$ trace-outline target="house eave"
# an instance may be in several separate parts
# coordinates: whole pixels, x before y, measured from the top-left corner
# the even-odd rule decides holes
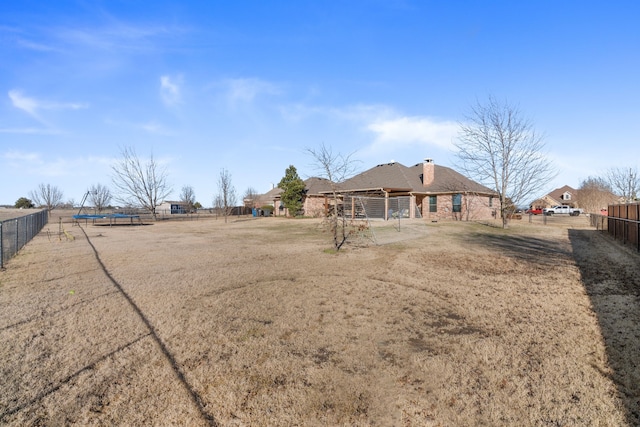
[[[336,193],[341,194],[356,193],[379,192],[393,193],[402,192],[408,193],[413,190],[410,188],[403,188],[381,187],[372,187],[368,188],[344,189],[336,189]],[[331,194],[334,192],[329,190],[330,191],[325,191],[319,193],[321,194]]]

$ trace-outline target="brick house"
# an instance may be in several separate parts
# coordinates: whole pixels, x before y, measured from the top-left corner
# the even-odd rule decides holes
[[[579,207],[578,202],[578,191],[567,185],[561,187],[554,190],[538,199],[533,201],[530,206],[533,209],[542,209],[557,205],[567,205],[573,207]]]
[[[543,209],[547,207],[558,205],[568,205],[572,207],[583,208],[589,213],[599,213],[607,208],[609,204],[621,203],[619,197],[612,193],[606,190],[596,191],[583,191],[577,190],[567,185],[565,185],[533,201],[530,205],[532,209]]]
[[[404,196],[410,199],[410,217],[414,217],[415,207],[419,210],[422,217],[428,219],[460,219],[469,220],[494,218],[499,208],[499,200],[496,192],[467,178],[450,168],[433,164],[433,160],[428,159],[409,168],[397,162],[378,165],[351,178],[337,185],[340,199],[352,196],[362,196],[388,199]],[[313,177],[304,181],[306,187],[303,202],[304,215],[316,217],[327,215],[333,205],[331,184],[327,179]],[[281,189],[275,188],[259,198],[274,206],[274,216],[286,215],[286,210],[280,200]],[[385,220],[387,215],[388,209],[384,209]]]
[[[413,218],[416,207],[424,219],[462,219],[466,220],[494,218],[499,207],[498,193],[469,179],[463,175],[450,168],[434,164],[433,159],[425,159],[424,162],[408,167],[396,162],[378,165],[351,178],[340,184],[341,193],[347,195],[357,195],[377,197],[388,199],[401,196],[409,196],[411,206],[411,216]]]
[[[306,216],[319,217],[324,215],[326,210],[327,197],[325,192],[331,192],[331,183],[325,178],[312,177],[305,180],[305,193],[303,199],[303,214]],[[282,189],[276,187],[271,190],[260,198],[270,204],[274,207],[274,215],[279,216],[287,215],[287,211],[281,201],[280,196]]]

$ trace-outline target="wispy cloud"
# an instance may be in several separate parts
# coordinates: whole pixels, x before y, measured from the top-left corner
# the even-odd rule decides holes
[[[154,120],[150,120],[145,122],[135,122],[119,120],[115,120],[110,118],[104,119],[106,125],[122,128],[126,128],[128,130],[140,131],[141,130],[151,134],[167,136],[176,134],[171,130],[161,123]]]
[[[381,120],[372,122],[367,126],[368,130],[375,134],[375,139],[369,148],[372,150],[379,150],[386,146],[391,144],[395,148],[400,148],[412,145],[421,145],[447,149],[452,148],[454,139],[457,135],[458,129],[458,123],[451,121],[440,121],[427,117],[418,117],[420,116],[409,117],[405,116],[392,119]]]
[[[183,79],[182,76],[173,77],[166,75],[160,77],[160,94],[163,101],[165,105],[169,106],[173,106],[177,104],[181,103],[181,87]]]
[[[11,100],[14,107],[20,109],[33,116],[38,118],[37,113],[38,108],[39,110],[39,103],[35,99],[24,96],[22,93],[16,90],[12,90],[8,92],[8,95]]]
[[[183,26],[148,23],[134,23],[121,20],[101,10],[95,23],[87,25],[78,25],[76,21],[44,26],[30,23],[27,19],[18,27],[4,26],[0,25],[0,40],[6,40],[16,48],[44,53],[63,53],[67,55],[90,54],[95,61],[97,51],[103,55],[113,53],[118,55],[127,54],[151,53],[182,49],[179,40],[192,30]]]
[[[73,27],[56,28],[52,29],[53,35],[62,46],[86,48],[103,51],[136,52],[147,52],[167,48],[168,42],[167,38],[171,39],[185,32],[183,28],[173,26],[169,27],[161,25],[135,25],[111,19],[108,23],[91,28]]]
[[[39,152],[28,152],[16,150],[10,150],[0,155],[4,167],[13,170],[19,170],[23,173],[35,176],[40,176],[44,179],[50,178],[84,175],[89,174],[97,168],[104,169],[112,163],[113,159],[93,156],[87,157],[65,158],[50,158]]]
[[[335,107],[313,106],[302,104],[280,106],[280,112],[285,120],[298,122],[306,120],[313,120],[314,116],[322,116],[332,121],[341,121],[354,123],[361,133],[362,139],[372,141],[358,150],[361,154],[369,156],[377,156],[408,148],[423,147],[446,149],[451,149],[458,132],[458,123],[450,120],[443,120],[422,116],[410,116],[404,115],[392,107],[382,104],[359,104],[342,107]]]
[[[88,108],[88,104],[78,103],[60,103],[40,100],[32,97],[25,96],[21,91],[15,90],[10,90],[8,94],[13,106],[25,112],[39,121],[44,122],[39,113],[42,110],[55,110],[68,109],[75,110]]]
[[[11,134],[23,134],[44,135],[57,135],[63,133],[58,130],[43,128],[0,128],[0,133]]]
[[[382,104],[359,104],[342,107],[333,107],[311,106],[300,104],[281,106],[280,111],[285,119],[292,121],[302,121],[317,115],[323,116],[334,120],[353,122],[367,135],[373,134],[373,140],[363,151],[373,152],[388,151],[419,145],[448,149],[452,148],[454,139],[458,132],[458,125],[455,121],[438,119],[422,116],[409,116],[403,115],[393,108]]]
[[[16,39],[16,43],[19,47],[40,52],[60,52],[60,49],[50,45],[42,43],[31,41],[27,39],[21,38]]]
[[[162,135],[166,136],[169,135],[173,135],[173,132],[167,130],[165,126],[155,121],[148,121],[150,122],[143,123],[139,125],[140,128],[149,133],[157,135]]]
[[[364,124],[379,120],[396,116],[397,114],[393,109],[387,106],[378,104],[359,104],[341,107],[312,106],[304,104],[293,104],[291,105],[284,105],[280,107],[280,113],[286,120],[293,121],[300,121],[306,119],[315,115],[319,115],[338,120],[357,122]]]
[[[252,103],[259,95],[278,95],[282,93],[281,88],[276,84],[263,80],[255,78],[241,78],[237,79],[228,79],[223,82],[227,89],[227,93],[228,101],[233,105],[240,103]]]
[[[24,162],[41,162],[41,156],[39,153],[29,152],[23,152],[14,150],[10,150],[1,156],[6,160]]]

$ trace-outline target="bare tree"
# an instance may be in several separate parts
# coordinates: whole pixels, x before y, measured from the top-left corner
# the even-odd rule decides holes
[[[196,202],[194,188],[188,185],[183,186],[181,191],[180,200],[182,204],[188,213],[194,212],[194,206]]]
[[[218,194],[214,196],[214,198],[213,205],[216,216],[216,220],[217,220],[219,215],[222,211],[223,207],[223,200],[220,194]]]
[[[588,177],[587,179],[583,180],[578,190],[577,198],[579,207],[590,213],[600,213],[601,209],[606,208],[610,203],[615,203],[617,198],[613,193],[610,185],[607,180],[599,177]]]
[[[550,160],[545,156],[543,137],[536,133],[531,122],[523,117],[518,108],[506,102],[500,103],[491,96],[486,104],[477,103],[471,110],[465,121],[460,124],[459,140],[454,144],[458,150],[459,168],[470,178],[496,191],[498,195],[503,226],[506,228],[514,206],[519,205],[530,196],[544,188],[557,174]]]
[[[228,216],[232,213],[233,208],[236,204],[236,198],[235,189],[232,183],[232,178],[230,173],[225,169],[221,169],[218,181],[218,194],[215,199],[216,207],[219,207],[222,211],[226,224]]]
[[[63,192],[56,186],[41,183],[35,191],[31,191],[29,195],[33,202],[37,206],[46,207],[49,213],[54,209],[61,206],[63,203]]]
[[[126,205],[140,206],[150,211],[156,220],[156,207],[173,191],[167,181],[167,171],[159,165],[152,155],[146,162],[142,163],[133,149],[124,147],[121,152],[122,157],[112,168],[113,173],[112,180],[117,191],[116,200]]]
[[[305,151],[314,159],[313,166],[320,176],[325,178],[329,181],[331,189],[331,197],[333,204],[333,209],[330,213],[329,218],[329,227],[332,234],[334,248],[337,252],[347,240],[348,234],[346,219],[344,215],[340,216],[338,207],[340,202],[339,184],[355,173],[357,161],[352,158],[354,153],[347,155],[343,155],[339,153],[333,153],[332,149],[323,144],[318,149],[308,148]]]
[[[110,204],[112,197],[111,191],[108,187],[101,184],[94,184],[89,188],[88,193],[89,201],[97,211],[99,214],[103,210]]]
[[[245,191],[244,195],[243,196],[243,206],[253,208],[258,206],[255,205],[259,196],[256,190],[252,187],[248,187]]]
[[[638,169],[635,167],[615,167],[617,168],[612,168],[607,171],[607,179],[613,191],[623,198],[624,203],[629,203],[637,200],[638,194],[640,191],[640,177],[638,174]]]
[[[72,209],[75,207],[76,203],[75,204],[75,199],[71,198],[69,198],[66,202],[61,205],[62,208],[67,209]]]

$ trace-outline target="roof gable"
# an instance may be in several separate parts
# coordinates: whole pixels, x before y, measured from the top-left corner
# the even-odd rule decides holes
[[[560,202],[572,200],[576,198],[577,194],[577,190],[567,185],[561,187],[554,190],[547,195],[561,204]],[[564,197],[566,192],[570,194],[570,198]]]

